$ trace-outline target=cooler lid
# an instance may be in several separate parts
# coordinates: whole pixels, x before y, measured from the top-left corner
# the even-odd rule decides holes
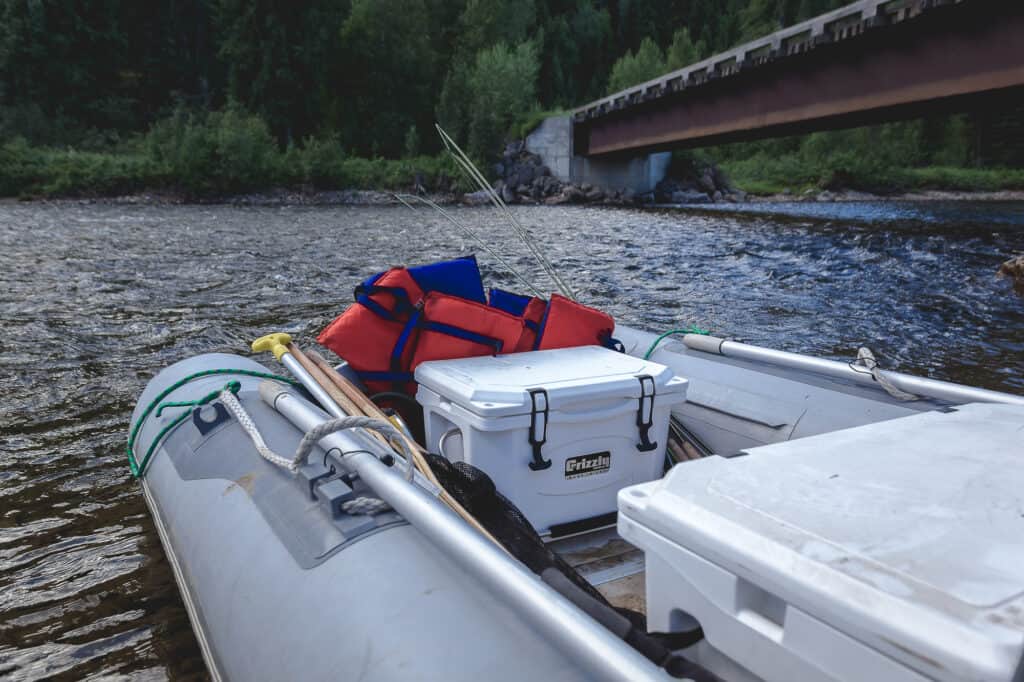
[[[640,376],[649,376],[654,380],[656,396],[684,395],[687,381],[674,375],[669,367],[597,346],[570,348],[428,362],[421,363],[415,370],[415,381],[441,396],[482,417],[493,417],[530,414],[531,400],[527,389],[542,388],[548,393],[549,410],[558,411],[580,401],[619,398],[639,398],[641,394]]]
[[[748,450],[748,455],[726,459],[713,457],[676,466],[662,481],[636,486],[620,493],[620,514],[755,584],[830,625],[917,670],[939,679],[1012,679],[1024,646],[1024,406],[970,403],[947,413],[931,412]]]

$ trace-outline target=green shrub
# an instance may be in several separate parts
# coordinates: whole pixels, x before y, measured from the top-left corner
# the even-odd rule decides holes
[[[475,159],[489,159],[500,153],[503,141],[519,118],[536,107],[536,85],[539,66],[537,49],[533,42],[525,42],[510,50],[504,43],[479,51],[469,83],[469,98],[468,153]]]
[[[277,144],[264,121],[257,116],[230,107],[224,111],[198,115],[178,110],[175,114],[153,126],[146,138],[146,151],[155,164],[176,184],[190,194],[230,193],[254,190],[276,184],[281,157]]]

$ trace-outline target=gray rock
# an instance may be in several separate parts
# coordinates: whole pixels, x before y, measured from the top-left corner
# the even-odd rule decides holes
[[[584,198],[587,202],[597,202],[603,200],[605,197],[605,192],[600,189],[595,187],[585,193]]]
[[[514,190],[511,185],[505,184],[502,188],[501,192],[501,196],[502,200],[506,203],[514,203],[516,199],[516,195]]]
[[[712,196],[712,200],[716,203],[721,202],[723,199],[723,195],[721,191],[716,190]]]
[[[471,206],[482,206],[490,203],[490,198],[488,192],[484,190],[480,190],[475,192],[462,195],[462,203]]]
[[[628,188],[622,192],[621,197],[624,203],[635,203],[637,199],[636,191]]]
[[[493,170],[494,176],[499,177],[499,178],[504,177],[506,169],[504,163],[499,162],[493,166]]]
[[[1011,258],[1003,263],[1000,267],[997,274],[998,279],[1009,278],[1016,292],[1024,297],[1024,254]]]
[[[714,178],[714,174],[711,168],[706,168],[700,176],[698,177],[697,182],[698,187],[709,195],[713,194],[716,190]]]
[[[710,203],[711,200],[706,193],[695,191],[690,191],[676,190],[671,194],[670,199],[671,203],[684,204],[699,204]]]
[[[516,140],[509,142],[506,146],[505,151],[505,155],[512,156],[516,156],[520,154],[524,149],[525,145],[522,140]]]

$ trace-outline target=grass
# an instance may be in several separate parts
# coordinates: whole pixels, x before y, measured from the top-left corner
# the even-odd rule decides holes
[[[979,191],[1024,190],[1024,170],[1001,168],[969,168],[949,166],[891,167],[826,158],[818,161],[809,161],[794,154],[773,157],[757,155],[748,159],[727,161],[720,164],[737,187],[751,194],[760,195],[780,194],[788,190],[796,195],[808,189],[850,189],[885,194],[919,190]]]

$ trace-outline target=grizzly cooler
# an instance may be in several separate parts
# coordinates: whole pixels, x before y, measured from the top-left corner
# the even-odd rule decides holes
[[[622,487],[662,477],[671,408],[685,399],[687,382],[665,366],[596,346],[591,346],[504,355],[426,362],[416,368],[417,400],[423,406],[427,448],[453,461],[464,461],[488,473],[501,493],[511,500],[540,533],[558,536],[614,523],[617,493]]]

